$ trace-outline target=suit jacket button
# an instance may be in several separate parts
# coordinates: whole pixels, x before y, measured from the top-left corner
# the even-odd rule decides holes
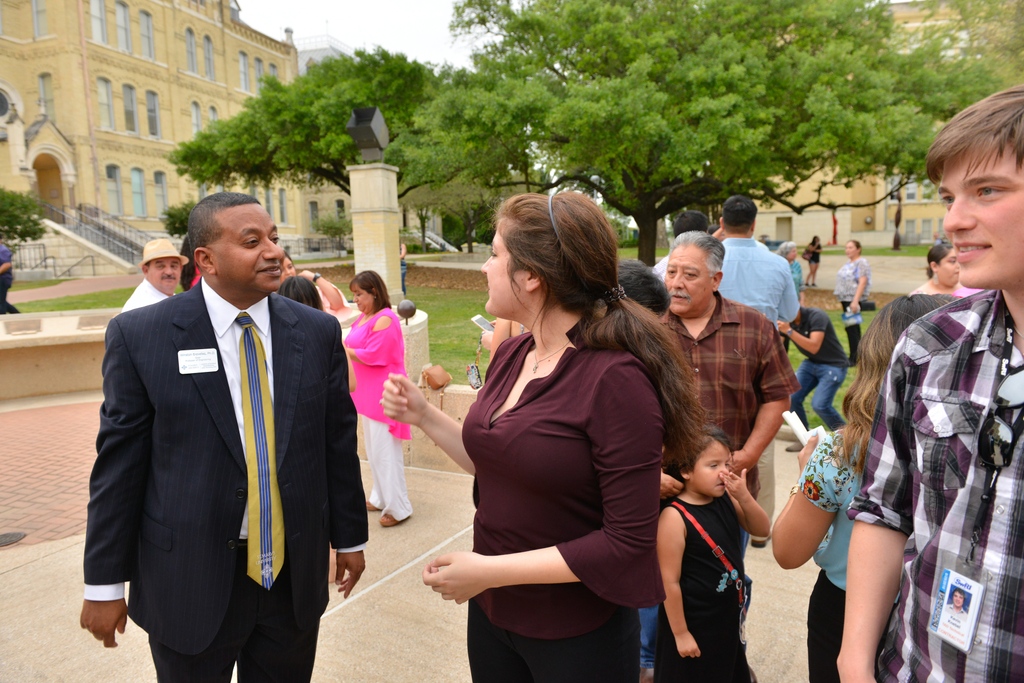
[[[245,499],[246,497],[246,493],[245,489],[240,488],[236,490],[235,494],[237,499]]]
[[[236,540],[229,540],[227,544],[228,549],[233,551],[236,550],[238,545]]]

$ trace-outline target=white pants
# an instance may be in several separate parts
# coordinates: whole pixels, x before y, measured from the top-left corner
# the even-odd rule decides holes
[[[381,509],[383,514],[387,513],[400,522],[412,514],[412,507],[409,498],[404,473],[402,441],[391,434],[387,424],[362,416],[363,426],[367,457],[371,468],[373,483],[369,501],[373,506]]]
[[[757,500],[758,504],[765,510],[770,521],[774,522],[775,502],[775,483],[774,458],[776,441],[772,440],[763,452],[758,462],[758,474],[761,488]],[[751,536],[752,540],[764,541],[767,537],[759,537]]]

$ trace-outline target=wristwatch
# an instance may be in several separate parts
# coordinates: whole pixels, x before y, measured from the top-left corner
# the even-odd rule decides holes
[[[316,272],[314,272],[312,282],[315,283],[322,277],[320,273]]]
[[[791,337],[793,333],[793,331],[791,327],[789,330],[788,330],[784,333],[787,337]]]

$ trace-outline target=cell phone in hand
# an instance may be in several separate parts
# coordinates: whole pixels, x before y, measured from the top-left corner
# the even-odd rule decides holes
[[[482,315],[476,315],[471,318],[470,320],[486,332],[493,332],[494,328],[493,324],[489,321]]]

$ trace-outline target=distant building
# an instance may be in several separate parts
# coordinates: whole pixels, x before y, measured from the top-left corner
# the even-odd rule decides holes
[[[214,121],[237,115],[246,99],[259,92],[262,77],[272,75],[287,83],[299,74],[298,52],[293,43],[270,38],[243,23],[235,0],[77,0],[3,0],[0,4],[0,186],[34,193],[53,207],[83,207],[90,212],[110,214],[140,231],[163,232],[160,217],[167,206],[223,188],[198,186],[178,176],[166,157],[171,150]],[[274,216],[284,237],[309,234],[306,206],[300,189],[281,183],[271,187],[232,188],[254,194]]]

